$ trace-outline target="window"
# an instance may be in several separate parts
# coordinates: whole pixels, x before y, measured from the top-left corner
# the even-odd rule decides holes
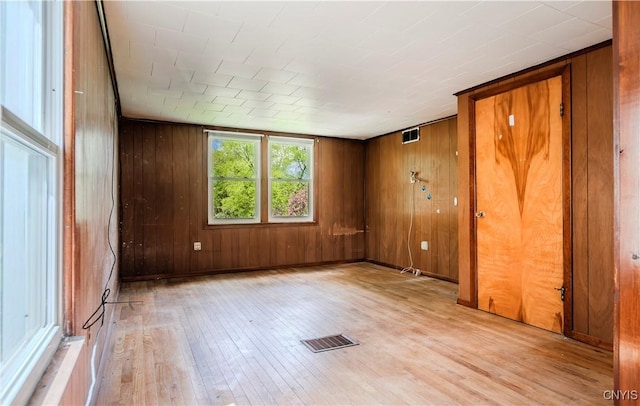
[[[313,196],[314,140],[310,139],[272,136],[268,137],[252,134],[206,131],[208,159],[208,225],[255,223],[303,222],[313,222]],[[266,192],[262,187],[266,183]]]
[[[60,261],[59,250],[60,232],[59,219],[60,173],[59,144],[62,132],[62,2],[30,2],[0,2],[0,185],[0,383],[0,404],[26,403],[56,349],[60,338]]]
[[[249,134],[234,134],[215,132],[210,132],[208,137],[209,159],[208,167],[209,175],[209,224],[255,223],[260,222],[260,153],[261,137]]]
[[[314,141],[309,139],[302,139],[283,137],[269,137],[269,221],[313,221],[313,149]]]

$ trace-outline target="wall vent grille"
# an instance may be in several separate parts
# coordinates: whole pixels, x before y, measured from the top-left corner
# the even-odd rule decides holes
[[[409,129],[402,131],[402,144],[405,144],[418,141],[419,139],[419,127],[414,127],[416,128]]]

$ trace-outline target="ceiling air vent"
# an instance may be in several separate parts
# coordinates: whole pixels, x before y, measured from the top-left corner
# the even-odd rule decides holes
[[[416,128],[409,129],[402,131],[402,144],[405,144],[417,141],[419,140],[419,127],[414,127]]]

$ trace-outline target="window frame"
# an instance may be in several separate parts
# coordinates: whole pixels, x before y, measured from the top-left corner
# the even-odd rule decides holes
[[[206,167],[207,181],[207,224],[212,226],[217,225],[256,224],[261,223],[262,214],[261,206],[262,164],[262,140],[263,136],[261,134],[239,133],[209,130],[205,130],[206,137],[207,169]],[[230,219],[216,219],[213,214],[213,183],[216,178],[213,174],[213,152],[211,148],[214,139],[249,142],[254,143],[256,147],[256,171],[255,178],[249,178],[245,180],[251,180],[255,182],[256,186],[256,194],[255,198],[256,204],[256,215],[252,218]],[[230,181],[242,181],[242,179],[219,177],[218,179]]]
[[[215,229],[231,227],[273,227],[299,225],[305,226],[317,224],[318,220],[317,200],[318,196],[317,186],[319,153],[318,146],[319,138],[314,136],[280,133],[270,134],[258,131],[246,130],[217,129],[216,127],[203,127],[201,140],[202,150],[201,154],[202,160],[200,164],[204,183],[201,193],[204,218],[202,222],[203,229]],[[218,219],[214,222],[211,221],[212,205],[212,193],[210,171],[211,167],[210,138],[210,133],[215,133],[233,140],[236,137],[258,138],[260,147],[258,153],[260,172],[258,194],[259,215],[257,220],[253,219],[249,221],[234,219]],[[309,215],[304,217],[275,217],[271,221],[270,217],[269,169],[269,138],[285,140],[295,140],[310,144],[311,155],[310,160],[310,200]]]
[[[46,258],[44,264],[46,302],[44,324],[21,347],[4,366],[1,379],[4,384],[0,388],[0,404],[27,403],[44,371],[50,362],[62,339],[62,322],[63,318],[62,295],[63,260],[61,251],[62,243],[62,177],[63,159],[62,155],[63,91],[63,27],[64,2],[57,1],[42,2],[42,23],[41,38],[37,40],[41,44],[42,76],[41,84],[42,88],[31,115],[27,119],[35,119],[34,123],[28,123],[5,107],[0,99],[0,123],[2,140],[20,144],[45,158],[48,170],[46,198],[46,235],[45,240]],[[11,363],[20,358],[12,367]]]
[[[267,189],[268,213],[267,219],[269,224],[282,223],[313,223],[315,218],[314,204],[315,196],[314,180],[315,172],[315,140],[312,138],[286,137],[278,136],[269,136],[267,142],[267,180],[268,185]],[[308,165],[309,175],[308,180],[295,180],[298,181],[306,181],[308,184],[308,215],[304,216],[274,216],[272,208],[272,189],[273,181],[285,181],[282,179],[276,179],[272,177],[271,146],[274,145],[294,145],[307,147],[309,152],[309,161]]]

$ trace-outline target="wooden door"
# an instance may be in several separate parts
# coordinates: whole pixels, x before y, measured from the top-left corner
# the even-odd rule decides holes
[[[562,119],[560,112],[562,97],[562,77],[558,76],[476,101],[476,216],[478,305],[480,309],[552,331],[563,332],[563,305],[558,288],[563,287],[563,256]]]

